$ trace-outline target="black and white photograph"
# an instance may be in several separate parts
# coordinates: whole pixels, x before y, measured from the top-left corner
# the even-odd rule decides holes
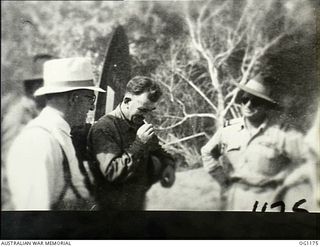
[[[76,239],[80,240],[137,239],[197,239],[228,240],[247,239],[308,240],[320,239],[320,117],[319,84],[320,74],[319,49],[320,3],[315,0],[192,0],[147,1],[125,0],[121,1],[1,1],[1,239]]]

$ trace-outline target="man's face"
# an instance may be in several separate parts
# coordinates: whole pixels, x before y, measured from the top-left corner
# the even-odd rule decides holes
[[[266,116],[266,114],[269,108],[268,107],[268,103],[264,100],[253,95],[244,92],[241,98],[241,108],[243,116],[252,121],[263,121]]]
[[[131,94],[127,97],[126,98],[131,100],[125,101],[125,106],[127,109],[126,113],[127,111],[126,117],[135,125],[139,126],[143,124],[143,119],[150,115],[151,112],[155,109],[156,109],[156,103],[149,100],[148,98],[148,94],[147,92],[140,95],[133,95]]]
[[[95,95],[93,91],[89,90],[76,90],[72,95],[73,98],[74,96],[74,100],[75,104],[72,107],[72,113],[74,117],[74,126],[80,126],[85,124],[86,122],[87,114],[90,110],[94,110]]]

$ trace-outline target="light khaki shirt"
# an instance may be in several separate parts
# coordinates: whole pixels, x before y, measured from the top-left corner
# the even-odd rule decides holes
[[[264,121],[254,133],[250,133],[249,129],[246,127],[244,119],[240,118],[235,120],[232,124],[217,131],[216,133],[201,150],[204,168],[223,185],[229,184],[231,187],[241,185],[242,190],[247,192],[245,193],[239,192],[240,188],[232,191],[232,198],[238,197],[237,201],[229,199],[232,204],[228,206],[234,210],[252,210],[254,204],[256,200],[260,200],[260,204],[266,202],[270,203],[274,202],[275,193],[282,185],[290,174],[297,168],[305,163],[308,158],[308,152],[307,147],[304,142],[303,135],[296,131],[285,127],[271,121]],[[250,199],[249,191],[253,192]],[[294,198],[297,202],[300,198]],[[241,194],[241,198],[237,196]]]

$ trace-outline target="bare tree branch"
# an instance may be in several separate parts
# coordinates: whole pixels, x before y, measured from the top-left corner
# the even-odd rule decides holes
[[[217,108],[216,107],[206,95],[195,85],[192,81],[185,77],[182,73],[175,71],[173,72],[175,73],[185,80],[190,86],[194,88],[197,93],[200,94],[203,99],[216,111],[217,111]]]
[[[163,114],[159,115],[156,115],[156,117],[168,118],[177,119],[181,119],[179,120],[183,119],[183,117],[171,115],[166,114],[162,115]]]
[[[188,120],[188,119],[193,118],[209,118],[216,119],[216,116],[214,114],[206,113],[196,113],[192,114],[187,114],[179,121],[169,126],[165,127],[158,127],[154,129],[160,131],[172,129],[177,127],[179,126]]]
[[[168,146],[179,143],[185,141],[190,140],[194,138],[196,138],[201,136],[205,136],[207,135],[203,132],[202,132],[192,135],[182,138],[179,139],[165,144],[164,146]]]
[[[239,88],[235,88],[232,92],[232,98],[225,108],[222,113],[223,117],[225,117],[228,111],[233,105],[235,102],[236,97],[238,92],[239,92]]]

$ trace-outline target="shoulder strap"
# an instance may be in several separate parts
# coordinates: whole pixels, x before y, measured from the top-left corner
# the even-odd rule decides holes
[[[72,178],[69,163],[65,152],[62,146],[58,140],[53,136],[50,130],[40,125],[33,125],[28,128],[34,128],[32,127],[39,128],[40,128],[44,130],[57,140],[58,143],[62,152],[63,158],[62,166],[63,170],[64,178],[65,183],[63,188],[56,202],[53,203],[51,207],[54,209],[59,207],[58,206],[62,201],[65,196],[65,195],[69,187],[78,199],[83,199],[83,198],[78,191],[74,185],[72,181]]]
[[[64,176],[65,182],[66,182],[64,187],[66,188],[62,191],[61,195],[64,194],[65,194],[65,192],[68,186],[70,187],[76,196],[76,197],[80,199],[82,197],[74,185],[72,181],[71,173],[69,163],[65,153],[62,147],[61,148],[63,155],[63,160],[62,164],[63,166]]]
[[[63,168],[64,178],[65,183],[63,188],[56,202],[53,203],[52,206],[53,209],[58,207],[63,200],[68,189],[69,187],[78,199],[84,199],[80,194],[74,185],[72,181],[71,173],[69,163],[65,153],[62,147],[61,148],[63,156],[63,160],[62,164]]]
[[[223,128],[224,127],[227,127],[233,125],[238,124],[242,122],[242,118],[233,118],[235,119],[230,119],[225,121],[224,124]]]

